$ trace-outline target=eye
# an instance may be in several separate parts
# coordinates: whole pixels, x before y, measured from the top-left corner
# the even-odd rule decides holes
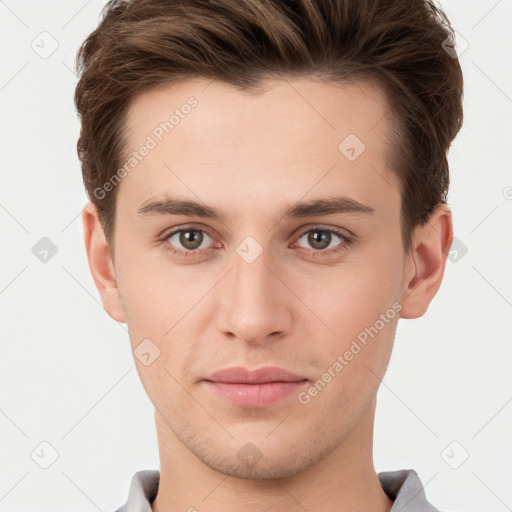
[[[303,233],[297,240],[296,244],[302,248],[308,249],[308,247],[302,246],[299,242],[304,239],[305,243],[309,245],[315,255],[320,254],[328,254],[342,250],[351,244],[351,240],[345,234],[337,230],[318,227],[314,227]]]
[[[213,239],[203,230],[192,227],[178,229],[163,238],[167,242],[166,249],[171,252],[185,256],[196,255],[192,253],[199,253],[210,246]]]
[[[222,248],[222,243],[216,242],[212,245],[213,238],[204,230],[191,226],[175,230],[161,239],[164,243],[165,250],[179,257],[191,257],[200,256],[209,249]],[[322,227],[313,227],[303,233],[290,247],[298,247],[302,250],[306,251],[314,256],[324,256],[340,252],[348,248],[353,240],[342,232],[335,229]],[[309,245],[309,248],[299,243],[304,239],[305,243]]]

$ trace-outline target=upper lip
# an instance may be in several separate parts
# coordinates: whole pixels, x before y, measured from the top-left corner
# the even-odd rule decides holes
[[[208,381],[228,383],[259,383],[282,382],[288,382],[308,380],[289,371],[276,367],[264,367],[252,370],[247,368],[238,366],[239,367],[232,367],[219,370],[204,379]]]

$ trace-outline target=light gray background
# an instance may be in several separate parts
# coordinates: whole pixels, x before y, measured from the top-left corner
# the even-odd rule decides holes
[[[0,357],[0,511],[110,511],[125,502],[132,474],[141,469],[159,468],[152,408],[136,373],[125,326],[112,320],[104,311],[90,274],[82,241],[81,211],[86,199],[75,149],[79,126],[73,103],[75,53],[86,35],[96,27],[104,0],[32,1],[0,0],[0,170],[0,225],[2,234],[0,273],[1,348]],[[441,1],[458,34],[457,43],[465,77],[465,124],[450,152],[452,182],[448,201],[453,209],[456,236],[468,251],[452,253],[440,292],[423,319],[400,321],[393,357],[379,393],[375,440],[375,461],[377,471],[413,468],[419,473],[429,499],[442,510],[499,512],[512,509],[512,388],[511,384],[512,336],[512,101],[511,40],[512,0],[488,1]],[[57,246],[57,253],[43,264],[31,250],[42,237],[47,237]],[[59,456],[47,470],[39,466],[51,462],[52,449],[42,442],[49,443]]]

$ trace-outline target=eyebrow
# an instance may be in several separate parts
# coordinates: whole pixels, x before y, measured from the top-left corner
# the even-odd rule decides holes
[[[345,196],[318,199],[305,202],[300,202],[293,204],[284,210],[281,217],[292,218],[301,218],[315,216],[332,215],[348,213],[367,214],[371,214],[375,212],[373,208]],[[224,223],[228,222],[229,218],[222,210],[189,200],[183,200],[168,196],[161,200],[148,200],[141,205],[137,212],[138,216],[155,215],[178,215],[193,216],[214,219]]]

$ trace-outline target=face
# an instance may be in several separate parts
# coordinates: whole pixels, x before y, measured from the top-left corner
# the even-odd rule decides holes
[[[137,96],[128,115],[128,154],[138,151],[137,164],[122,178],[117,195],[114,270],[125,319],[141,380],[155,408],[160,428],[179,441],[209,467],[233,476],[271,478],[288,476],[301,471],[342,445],[369,412],[391,353],[409,262],[403,251],[400,226],[400,182],[386,165],[388,106],[380,90],[370,84],[341,85],[305,79],[267,81],[264,93],[241,92],[227,85],[196,79]],[[215,372],[236,367],[251,370],[272,367],[294,374],[287,383],[281,373],[261,372],[258,384],[247,383],[248,375],[237,371],[227,377],[215,376]],[[175,112],[172,128],[164,124]]]

